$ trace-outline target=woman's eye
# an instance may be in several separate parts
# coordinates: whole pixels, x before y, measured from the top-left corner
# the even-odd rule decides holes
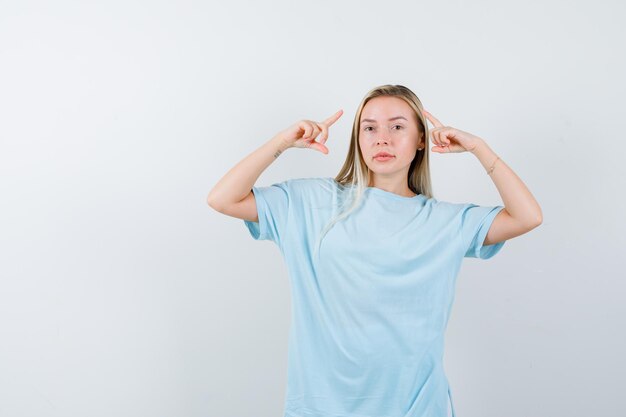
[[[374,129],[370,126],[366,126],[365,128],[364,126],[364,131],[369,131],[369,129]],[[396,127],[400,127],[398,128],[403,129],[403,126],[399,125],[392,126],[395,128]]]

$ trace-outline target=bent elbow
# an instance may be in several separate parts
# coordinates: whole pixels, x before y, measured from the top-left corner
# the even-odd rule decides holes
[[[535,220],[534,221],[529,223],[527,226],[528,229],[531,230],[537,227],[542,224],[543,220],[542,216],[540,214],[539,217],[535,218]]]
[[[210,194],[207,198],[207,202],[208,206],[219,212],[221,212],[221,207],[217,201],[215,201]]]
[[[542,224],[543,220],[543,215],[541,211],[539,211],[538,215],[536,217],[535,223],[535,227],[536,227]]]

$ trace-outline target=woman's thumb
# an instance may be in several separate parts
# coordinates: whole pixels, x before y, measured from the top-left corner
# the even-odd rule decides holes
[[[309,148],[314,149],[324,154],[328,154],[329,152],[327,147],[319,142],[314,141],[310,144]]]

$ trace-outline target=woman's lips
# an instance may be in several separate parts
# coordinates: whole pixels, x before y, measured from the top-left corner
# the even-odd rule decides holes
[[[394,156],[388,155],[382,155],[380,156],[374,157],[375,160],[378,161],[382,162],[387,161],[394,158]]]

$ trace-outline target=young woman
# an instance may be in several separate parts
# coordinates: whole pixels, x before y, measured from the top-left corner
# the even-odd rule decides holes
[[[288,267],[292,293],[292,319],[289,337],[288,379],[284,416],[289,417],[441,417],[454,414],[451,391],[443,367],[444,335],[454,297],[455,281],[464,257],[489,259],[501,249],[505,241],[528,232],[542,223],[542,210],[522,181],[491,149],[481,137],[444,125],[425,110],[417,96],[403,85],[385,85],[370,90],[356,112],[347,159],[337,177],[295,178],[261,188],[254,185],[261,173],[288,148],[307,148],[327,154],[328,129],[343,115],[341,110],[322,122],[302,120],[283,131],[238,163],[217,183],[208,196],[209,205],[223,214],[243,219],[253,238],[271,240],[278,245]],[[433,143],[432,151],[442,153],[469,152],[476,156],[500,193],[504,206],[485,206],[439,201],[432,196],[429,168],[428,137]],[[435,126],[429,132],[427,119]]]

